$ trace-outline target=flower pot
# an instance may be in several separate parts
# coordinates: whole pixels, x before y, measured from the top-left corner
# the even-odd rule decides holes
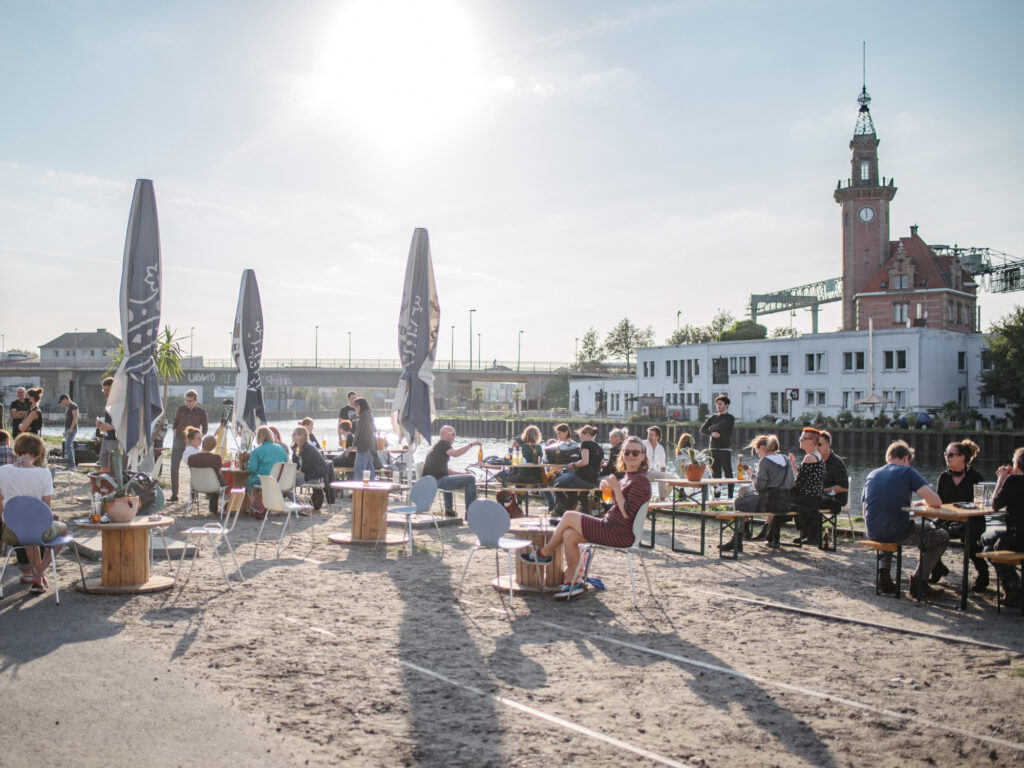
[[[697,482],[703,477],[705,470],[705,466],[702,464],[693,463],[685,466],[684,471],[687,480],[693,482]]]
[[[104,510],[111,522],[118,523],[123,523],[130,522],[134,517],[138,510],[140,500],[138,496],[128,496],[124,497],[119,497],[104,503]]]

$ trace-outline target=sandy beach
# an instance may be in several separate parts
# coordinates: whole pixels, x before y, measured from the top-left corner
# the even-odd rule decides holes
[[[61,598],[29,595],[9,569],[0,603],[0,681],[12,692],[0,737],[0,754],[38,753],[76,765],[309,765],[426,766],[671,765],[872,766],[1019,765],[1024,751],[1024,621],[1015,610],[996,615],[994,594],[971,596],[966,614],[955,609],[960,550],[948,553],[947,599],[930,603],[874,595],[871,555],[844,541],[836,554],[797,548],[774,554],[752,543],[738,561],[671,552],[666,535],[645,555],[654,594],[639,574],[640,610],[633,609],[625,556],[600,553],[591,570],[608,587],[564,604],[549,597],[521,596],[511,613],[507,596],[489,586],[496,568],[490,551],[474,556],[460,599],[455,590],[473,538],[466,526],[442,529],[446,547],[443,557],[433,528],[416,531],[416,550],[337,547],[326,536],[350,527],[348,500],[313,520],[303,519],[278,560],[271,545],[252,558],[258,522],[243,517],[231,537],[247,580],[229,589],[209,548],[199,557],[188,583],[158,594],[131,596],[86,595],[71,588],[79,573],[73,559],[60,558]],[[69,520],[84,512],[88,491],[84,476],[54,503],[58,515]],[[187,526],[184,499],[168,508],[178,519],[170,534]],[[777,606],[814,610],[837,618],[819,618]],[[99,564],[88,563],[85,575],[98,575]],[[276,518],[263,539],[280,532]],[[157,559],[155,573],[167,572],[167,562]]]

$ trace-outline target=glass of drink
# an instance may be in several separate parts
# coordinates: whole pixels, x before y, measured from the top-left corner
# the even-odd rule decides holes
[[[602,489],[602,501],[606,503],[610,503],[613,498],[613,494],[611,488],[606,485]]]
[[[983,505],[984,503],[985,491],[983,483],[976,483],[973,488],[973,500],[976,505]]]

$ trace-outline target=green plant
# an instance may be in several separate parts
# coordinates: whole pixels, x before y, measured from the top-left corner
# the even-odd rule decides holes
[[[911,412],[906,415],[907,422],[910,429],[914,429],[917,425],[918,417],[916,412]]]
[[[836,418],[840,424],[845,424],[850,423],[854,421],[854,417],[852,412],[848,409],[844,409],[839,412]]]
[[[880,429],[885,428],[889,424],[890,418],[883,412],[876,416],[873,420],[873,426]]]
[[[709,466],[713,463],[713,459],[709,451],[699,450],[692,447],[685,448],[677,455],[680,459],[680,464],[684,468],[693,464],[700,464],[704,466]]]

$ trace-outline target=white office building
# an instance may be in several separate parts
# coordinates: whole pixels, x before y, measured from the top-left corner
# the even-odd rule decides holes
[[[782,338],[643,348],[637,351],[637,374],[634,380],[570,378],[570,411],[581,416],[598,413],[598,404],[605,402],[607,416],[624,416],[639,411],[645,403],[661,401],[669,418],[696,420],[701,403],[709,406],[720,393],[730,396],[731,410],[741,421],[754,421],[765,416],[799,419],[802,413],[817,412],[833,417],[845,410],[867,416],[869,409],[854,402],[874,393],[893,402],[884,406],[886,412],[936,410],[946,401],[957,401],[964,409],[975,408],[988,418],[1004,418],[1006,407],[982,396],[979,376],[983,365],[984,335],[925,328],[901,327],[875,331],[847,331]]]

